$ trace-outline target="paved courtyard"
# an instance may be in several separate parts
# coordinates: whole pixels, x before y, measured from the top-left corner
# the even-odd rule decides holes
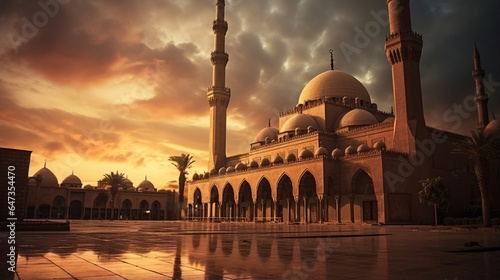
[[[17,232],[18,255],[16,279],[328,279],[500,279],[500,232],[477,230],[450,231],[443,228],[438,231],[431,231],[429,227],[369,226],[300,225],[181,222],[106,221],[71,221],[71,232]],[[482,246],[466,247],[465,242],[476,241]]]

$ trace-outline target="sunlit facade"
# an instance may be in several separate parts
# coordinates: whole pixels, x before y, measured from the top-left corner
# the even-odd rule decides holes
[[[224,1],[218,0],[216,6],[216,18],[213,23],[215,38],[215,49],[211,57],[213,65],[213,82],[207,93],[210,107],[209,172],[194,175],[187,188],[188,203],[185,215],[188,219],[247,221],[272,221],[290,223],[380,223],[385,224],[432,223],[434,218],[432,209],[418,202],[419,180],[440,176],[444,177],[452,192],[450,215],[460,213],[464,207],[478,200],[476,183],[469,159],[452,153],[452,142],[464,138],[460,135],[429,127],[425,124],[420,75],[420,61],[423,43],[422,36],[412,30],[409,1],[388,1],[390,32],[385,41],[385,52],[392,71],[394,104],[394,112],[380,112],[361,82],[352,76],[334,68],[332,57],[331,69],[319,74],[304,87],[295,107],[279,114],[279,127],[265,127],[257,134],[247,153],[226,157],[226,113],[232,92],[225,85],[226,66],[229,56],[224,50],[224,39],[229,25],[224,19]],[[489,123],[486,118],[481,129],[493,128],[495,121]],[[487,118],[487,102],[482,102],[479,108]],[[476,57],[476,71],[481,71]]]

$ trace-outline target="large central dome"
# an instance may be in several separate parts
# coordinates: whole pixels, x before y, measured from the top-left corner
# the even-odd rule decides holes
[[[346,97],[350,99],[354,99],[358,97],[361,100],[366,103],[371,103],[371,100],[367,90],[357,79],[350,75],[341,71],[335,70],[329,70],[322,73],[313,78],[304,88],[301,93],[299,99],[298,104],[305,104],[306,101],[311,101],[320,99],[333,97],[340,98]]]

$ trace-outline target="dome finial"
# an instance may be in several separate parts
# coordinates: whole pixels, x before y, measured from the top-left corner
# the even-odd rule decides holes
[[[46,164],[47,160],[45,158],[44,163],[44,168],[46,168]]]
[[[330,61],[331,63],[331,70],[334,70],[334,64],[333,53],[333,49],[331,49],[329,50],[331,59]]]
[[[271,127],[271,120],[269,117],[268,122],[268,127]]]

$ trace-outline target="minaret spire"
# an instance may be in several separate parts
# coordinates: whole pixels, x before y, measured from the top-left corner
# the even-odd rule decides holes
[[[210,107],[210,123],[209,146],[209,170],[216,169],[216,170],[225,165],[226,155],[226,128],[227,108],[230,98],[230,89],[225,86],[225,71],[229,56],[225,51],[225,36],[228,29],[228,25],[224,18],[225,0],[217,0],[216,5],[216,12],[212,27],[214,34],[215,48],[211,55],[211,60],[213,67],[212,85],[208,88],[207,97]]]
[[[330,62],[331,66],[331,70],[334,70],[334,62],[333,53],[333,49],[330,49],[330,59],[331,57]]]
[[[419,67],[423,43],[422,36],[412,30],[410,7],[410,0],[386,0],[388,6],[390,30],[390,34],[386,39],[385,45],[386,55],[391,67],[392,73],[395,117],[394,130],[394,149],[400,151],[408,153],[416,152],[418,140],[426,139],[428,133],[424,118],[422,96],[420,73]]]
[[[476,126],[478,130],[482,130],[488,125],[489,121],[488,110],[487,105],[489,98],[485,93],[484,86],[484,81],[485,71],[482,69],[481,64],[480,56],[476,44],[474,44],[474,50],[473,54],[474,68],[472,72],[472,75],[475,81],[476,92],[475,96],[476,106],[477,104],[478,120]]]

